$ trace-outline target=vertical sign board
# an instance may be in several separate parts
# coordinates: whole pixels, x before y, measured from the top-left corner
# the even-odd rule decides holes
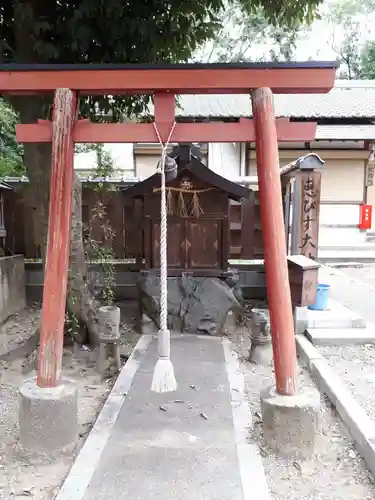
[[[301,174],[299,179],[301,196],[300,199],[300,223],[299,246],[300,253],[306,257],[312,259],[316,259],[318,250],[319,218],[321,187],[321,172],[312,171]]]

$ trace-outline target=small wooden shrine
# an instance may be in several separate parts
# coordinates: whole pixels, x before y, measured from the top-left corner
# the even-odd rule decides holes
[[[167,184],[168,236],[168,267],[173,273],[192,272],[201,276],[212,276],[227,270],[229,254],[229,209],[230,199],[237,200],[250,197],[250,190],[234,183],[217,174],[202,163],[198,148],[190,145],[181,145],[174,148],[170,156],[175,159],[178,167],[176,178]],[[142,251],[146,269],[159,269],[160,211],[160,174],[156,173],[154,175],[124,191],[124,196],[141,200],[143,238]]]

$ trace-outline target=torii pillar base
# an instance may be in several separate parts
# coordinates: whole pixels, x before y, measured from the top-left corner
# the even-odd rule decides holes
[[[260,395],[261,409],[263,424],[263,436],[268,445],[277,453],[289,458],[302,459],[306,459],[312,456],[315,451],[315,445],[319,427],[320,412],[321,404],[319,391],[315,388],[309,388],[290,396],[286,396],[280,395],[276,392],[275,387],[270,387],[263,390]]]
[[[27,452],[50,455],[56,452],[68,451],[76,444],[78,424],[78,395],[76,385],[73,381],[64,378],[58,386],[50,388],[42,388],[37,385],[36,378],[25,381],[20,390],[20,410],[19,414],[20,434],[20,443],[23,450]]]

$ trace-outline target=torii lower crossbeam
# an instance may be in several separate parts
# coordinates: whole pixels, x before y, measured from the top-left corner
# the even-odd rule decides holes
[[[249,119],[241,119],[237,123],[177,123],[170,141],[174,143],[189,142],[219,143],[232,142],[255,142],[255,134],[254,121]],[[155,143],[155,130],[152,124],[128,123],[117,124],[103,123],[91,123],[87,120],[78,120],[75,125],[73,132],[73,142],[78,143]],[[284,118],[276,119],[277,138],[279,142],[309,142],[315,138],[317,124],[313,122],[296,123]],[[16,128],[18,141],[22,143],[52,142],[52,121],[41,120],[36,124],[19,124]],[[154,121],[159,122],[156,115]]]

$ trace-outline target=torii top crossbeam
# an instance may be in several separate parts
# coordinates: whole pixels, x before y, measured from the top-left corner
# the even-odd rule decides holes
[[[310,62],[272,63],[189,64],[148,65],[78,64],[37,64],[33,65],[11,64],[0,65],[0,92],[13,93],[36,93],[51,92],[58,88],[69,88],[82,94],[98,95],[103,94],[123,94],[127,93],[148,94],[160,91],[166,91],[177,94],[224,93],[246,93],[253,88],[268,87],[275,93],[326,93],[332,88],[338,63],[334,62]]]
[[[255,88],[268,87],[275,93],[326,93],[333,87],[338,62],[312,62],[294,63],[230,64],[187,64],[165,65],[0,65],[0,92],[18,94],[54,92],[58,88],[67,88],[80,95],[155,94],[155,121],[158,125],[162,139],[166,141],[171,125],[175,120],[175,94],[248,93]],[[175,143],[184,142],[255,142],[255,130],[252,120],[241,119],[238,123],[177,123],[170,141]],[[149,143],[155,141],[155,131],[152,124],[136,124],[132,123],[110,124],[89,123],[86,119],[75,122],[73,133],[73,141],[77,143],[109,143],[128,142]],[[316,123],[289,123],[286,118],[277,119],[277,134],[279,142],[292,141],[312,141],[315,137]],[[34,125],[21,125],[17,127],[17,137],[20,142],[52,142],[52,124],[48,121],[40,121]]]

